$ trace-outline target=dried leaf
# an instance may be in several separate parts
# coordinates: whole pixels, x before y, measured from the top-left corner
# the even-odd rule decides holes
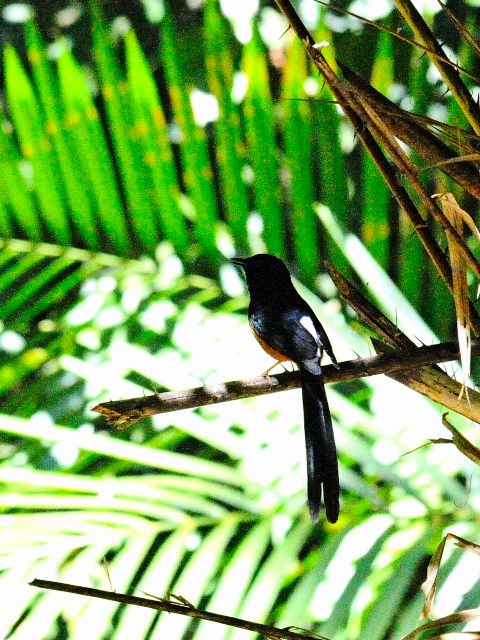
[[[461,611],[427,623],[417,628],[402,638],[401,640],[414,640],[419,635],[425,631],[439,629],[448,625],[455,624],[464,624],[475,619],[480,618],[480,608],[475,608]],[[448,637],[447,634],[441,634],[434,637]]]
[[[445,546],[449,533],[441,541],[431,559],[427,569],[427,576],[421,587],[422,591],[425,593],[426,599],[421,615],[422,620],[429,617],[437,587],[438,575]]]
[[[464,377],[463,382],[466,389],[468,386],[470,374],[471,350],[470,319],[467,272],[467,265],[464,253],[460,249],[458,243],[452,241],[450,234],[447,230],[447,237],[453,281],[453,291],[457,320],[457,330],[462,368]],[[452,193],[446,193],[438,197],[445,215],[459,235],[463,235],[463,220],[471,217],[460,208]]]
[[[454,427],[446,417],[449,414],[444,414],[442,418],[442,423],[452,434],[452,441],[459,451],[462,453],[476,464],[480,466],[480,450],[474,445]]]
[[[452,540],[455,545],[467,551],[480,555],[480,546],[457,536],[454,534],[448,533],[441,541],[432,557],[427,569],[427,577],[421,587],[426,596],[426,601],[421,614],[421,619],[427,618],[430,614],[431,608],[436,591],[439,571],[445,547],[447,541]],[[426,629],[427,625],[422,626],[414,631],[418,632],[422,629]],[[448,617],[459,615],[467,612],[459,612]],[[434,622],[437,623],[447,619],[442,618]],[[480,612],[480,608],[468,611],[476,611]],[[411,635],[410,634],[403,639],[404,640]]]
[[[467,154],[453,158],[448,159],[437,162],[426,167],[422,170],[430,169],[436,167],[440,167],[445,165],[452,164],[460,162],[464,162],[477,161],[480,159],[480,153],[470,153],[472,154]]]

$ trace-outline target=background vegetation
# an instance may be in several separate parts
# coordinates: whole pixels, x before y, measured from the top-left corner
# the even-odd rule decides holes
[[[454,305],[377,171],[291,32],[273,4],[245,4],[237,16],[232,3],[207,0],[200,8],[156,2],[129,3],[121,13],[116,3],[62,6],[15,26],[21,6],[4,6],[3,95],[0,134],[0,389],[1,393],[0,538],[0,635],[13,638],[237,638],[248,633],[102,602],[35,590],[26,584],[35,576],[110,588],[107,570],[115,591],[180,594],[197,606],[279,626],[305,627],[332,638],[399,639],[416,625],[424,599],[419,590],[430,555],[447,531],[475,540],[478,535],[479,480],[474,465],[447,446],[429,447],[401,457],[430,438],[443,436],[440,408],[386,377],[337,385],[329,390],[340,456],[343,505],[338,525],[311,525],[307,515],[300,399],[296,392],[154,417],[125,431],[111,430],[90,409],[102,400],[139,396],[144,392],[254,376],[270,364],[250,337],[245,319],[246,295],[229,257],[267,251],[289,259],[305,294],[327,329],[339,360],[370,354],[371,346],[349,308],[343,308],[321,262],[326,257],[363,288],[367,295],[412,339],[425,343],[456,337]],[[349,16],[335,14],[314,2],[302,2],[299,9],[334,66],[335,55],[403,107],[462,127],[467,124],[424,53]],[[480,584],[474,558],[457,549],[449,554],[442,572],[436,617],[478,605]],[[475,74],[477,61],[438,7],[425,7],[427,20],[461,64]],[[429,192],[451,190],[473,216],[478,203],[431,169],[420,174]],[[407,30],[400,15],[387,5],[374,18],[396,31]],[[477,14],[470,5],[456,2],[453,10],[475,32]],[[475,98],[477,82],[466,79]]]

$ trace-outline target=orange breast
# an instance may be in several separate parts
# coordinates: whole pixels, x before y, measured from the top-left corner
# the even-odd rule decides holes
[[[258,334],[250,323],[250,327],[254,336],[265,352],[275,359],[279,361],[286,361],[290,360],[290,359],[273,348],[264,341]]]

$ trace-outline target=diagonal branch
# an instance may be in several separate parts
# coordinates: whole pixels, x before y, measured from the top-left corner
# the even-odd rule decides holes
[[[261,634],[267,638],[275,638],[287,640],[318,640],[319,636],[314,636],[293,632],[291,628],[279,629],[268,625],[257,623],[226,615],[206,611],[187,604],[179,604],[163,598],[154,599],[112,592],[89,587],[40,579],[34,579],[29,585],[36,587],[91,597],[132,605],[144,607],[159,611],[164,611],[194,618],[218,623],[233,627],[247,630],[257,634]]]
[[[373,125],[371,118],[353,92],[346,87],[327,62],[321,51],[315,44],[313,38],[304,25],[289,0],[274,0],[304,45],[306,50],[347,117],[350,121],[357,135],[372,158],[400,207],[405,211],[429,256],[435,265],[450,291],[452,291],[452,276],[449,262],[405,188],[398,180],[395,171],[388,161],[374,137],[369,129],[370,125],[378,134],[378,128]],[[425,206],[436,214],[436,206],[423,191],[420,183],[419,187]],[[480,266],[470,251],[469,256],[473,269],[480,271]],[[453,233],[454,240],[461,244],[462,240]],[[478,322],[474,331],[480,331],[480,322]],[[407,175],[409,179],[412,172],[407,170]]]
[[[466,189],[473,197],[480,198],[480,181],[478,171],[472,162],[463,162],[449,163],[445,162],[459,157],[455,150],[450,147],[419,122],[416,115],[403,110],[384,96],[356,73],[339,61],[337,61],[344,75],[354,90],[357,96],[361,95],[368,103],[381,117],[393,135],[400,139],[431,165],[439,165],[440,170]]]
[[[229,382],[179,391],[171,391],[143,397],[102,403],[94,407],[93,411],[104,415],[110,423],[123,428],[132,424],[141,418],[182,409],[189,409],[239,399],[293,389],[300,387],[300,377],[298,372],[288,372],[273,376],[259,376],[255,378]],[[398,350],[372,357],[341,362],[338,369],[331,365],[323,367],[324,378],[326,382],[340,382],[385,373],[407,370],[436,363],[457,360],[459,356],[458,343],[454,341],[434,345]],[[472,353],[480,354],[480,339],[472,340]]]
[[[462,385],[457,381],[449,376],[436,365],[426,367],[419,367],[414,370],[406,371],[388,372],[386,375],[433,400],[476,422],[480,421],[480,394],[470,388],[468,397],[462,397]],[[325,264],[331,277],[339,291],[341,296],[373,330],[384,342],[372,339],[372,344],[377,353],[388,353],[397,348],[411,350],[416,348],[415,344],[404,334],[350,282],[332,265],[327,262]]]
[[[463,83],[457,70],[441,60],[446,57],[442,48],[427,24],[419,12],[410,0],[394,0],[398,10],[413,31],[419,42],[426,47],[426,52],[441,74],[444,81],[447,85],[466,118],[476,133],[480,133],[480,111],[467,86]],[[431,55],[433,51],[437,55]]]

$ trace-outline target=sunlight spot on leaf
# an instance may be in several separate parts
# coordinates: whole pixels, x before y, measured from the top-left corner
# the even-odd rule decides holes
[[[116,326],[122,323],[125,317],[123,312],[117,307],[111,307],[101,311],[98,316],[97,320],[99,327],[106,328]]]
[[[356,0],[350,5],[349,10],[353,13],[355,13],[372,21],[379,20],[386,17],[393,9],[393,3],[389,0],[376,0],[376,2],[372,2],[369,0]]]
[[[377,557],[374,565],[378,568],[388,566],[407,549],[411,548],[424,530],[423,525],[414,526],[399,530],[390,536],[386,542],[382,552]]]
[[[344,154],[348,154],[352,151],[355,146],[356,142],[356,136],[354,131],[350,123],[346,121],[341,121],[339,128],[339,139],[341,148]]]
[[[124,294],[123,292],[121,303],[124,310],[128,313],[132,313],[136,311],[140,303],[144,299],[146,292],[141,290],[142,288],[139,281],[139,286],[132,286],[125,290]]]
[[[77,343],[86,347],[92,350],[96,350],[99,349],[101,344],[99,335],[95,330],[91,329],[86,329],[81,331],[77,334],[76,339]]]
[[[279,39],[284,32],[288,25],[287,24],[284,17],[277,11],[270,7],[266,7],[261,12],[259,25],[259,29],[262,39],[268,47],[277,49],[281,44]]]
[[[39,321],[37,326],[38,326],[39,331],[47,333],[55,330],[57,327],[56,323],[52,320],[46,318]]]
[[[23,3],[12,3],[4,7],[2,14],[3,18],[6,22],[17,23],[22,23],[26,22],[33,17],[33,8],[29,4]]]
[[[231,93],[232,99],[234,103],[239,104],[244,100],[248,87],[248,77],[246,73],[242,71],[237,71],[234,75],[233,80],[233,84]]]
[[[61,28],[65,28],[70,26],[78,20],[82,13],[80,5],[76,6],[69,6],[64,9],[59,10],[56,15],[56,22]]]
[[[314,0],[301,0],[299,8],[300,13],[301,17],[305,24],[308,29],[314,29],[318,24],[318,20],[320,11],[320,7],[319,3]]]
[[[164,16],[165,11],[164,4],[162,0],[142,0],[147,19],[151,22],[154,23],[160,22]]]
[[[244,285],[237,269],[232,264],[225,264],[221,266],[220,271],[221,286],[227,295],[233,298],[240,295],[244,292]]]
[[[242,0],[242,2],[238,2],[238,0],[220,0],[220,4],[223,14],[232,21],[232,25],[237,39],[242,43],[246,43],[250,40],[252,31],[250,22],[252,18],[258,10],[259,3],[258,0]]]
[[[252,166],[248,164],[244,164],[241,170],[241,177],[243,181],[247,184],[253,184],[253,183],[255,176]]]
[[[308,96],[315,96],[318,94],[320,86],[318,80],[312,77],[309,77],[305,79],[303,83],[303,87],[305,92]]]
[[[29,186],[29,187],[33,188],[34,174],[33,166],[31,162],[27,160],[23,159],[19,162],[19,169],[22,176]]]
[[[417,518],[424,517],[427,513],[426,507],[418,501],[413,498],[406,498],[402,500],[397,500],[391,504],[390,512],[394,517]]]
[[[445,122],[448,121],[448,112],[446,106],[439,103],[432,103],[429,107],[427,113],[428,116],[437,120]]]
[[[21,335],[14,331],[9,330],[3,332],[0,336],[0,349],[8,353],[18,353],[24,349],[26,344],[25,339]]]
[[[61,38],[63,39],[57,40],[50,44],[47,48],[47,54],[48,58],[54,60],[58,60],[65,52],[71,48],[69,45],[69,40],[65,38]]]
[[[219,109],[218,102],[215,96],[209,93],[204,92],[198,89],[193,89],[190,94],[191,103],[194,117],[196,124],[203,127],[208,123],[218,120],[219,114]]]
[[[110,276],[104,276],[99,278],[97,282],[97,288],[99,292],[104,293],[109,293],[116,289],[117,281],[114,277]]]
[[[191,533],[193,534],[188,535],[185,541],[185,546],[188,551],[193,551],[197,549],[200,545],[201,541],[201,536],[195,533]]]
[[[131,25],[129,20],[124,16],[118,16],[111,22],[111,30],[115,37],[124,36],[131,29]]]
[[[173,252],[171,245],[162,242],[157,248],[156,257],[159,264],[159,274],[156,283],[161,290],[169,287],[173,285],[183,273],[183,266],[181,260]]]
[[[235,254],[235,248],[232,237],[226,225],[220,223],[216,225],[215,242],[216,246],[222,255],[228,258],[232,258]]]
[[[435,0],[415,0],[415,7],[417,11],[423,14],[428,13],[431,18],[437,13],[441,10],[441,5]]]
[[[175,144],[179,144],[183,141],[185,137],[181,128],[177,123],[171,123],[168,127],[168,136],[170,141]]]
[[[140,320],[144,326],[154,331],[162,332],[165,331],[167,319],[173,316],[177,310],[177,307],[169,300],[162,300],[164,301],[153,302],[140,316]]]
[[[78,458],[79,450],[78,446],[74,446],[70,443],[66,443],[58,442],[51,447],[50,451],[51,455],[55,458],[60,467],[68,467],[74,464]]]
[[[384,464],[391,464],[397,461],[399,457],[403,452],[392,440],[386,439],[379,439],[373,446],[372,451],[375,459]]]
[[[272,524],[272,532],[275,542],[279,543],[283,541],[286,535],[290,529],[292,525],[292,519],[285,514],[278,514],[274,516]]]

